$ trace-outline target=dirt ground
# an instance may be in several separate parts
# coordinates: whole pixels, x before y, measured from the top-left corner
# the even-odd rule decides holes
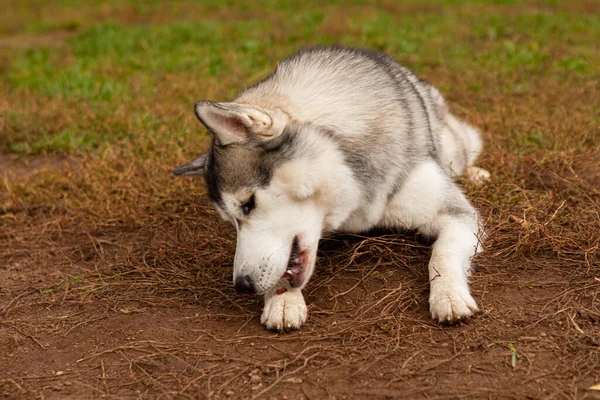
[[[476,259],[472,288],[483,312],[458,326],[439,326],[428,318],[426,268],[429,244],[409,232],[375,232],[366,236],[335,236],[324,240],[319,253],[318,269],[305,292],[310,311],[309,324],[298,332],[279,334],[266,331],[259,324],[261,302],[255,297],[235,294],[230,281],[235,239],[231,228],[220,221],[202,197],[175,212],[168,220],[147,221],[142,227],[93,226],[87,221],[66,224],[46,218],[41,211],[31,210],[20,230],[0,234],[1,323],[0,328],[0,394],[5,398],[309,398],[598,398],[590,387],[600,382],[600,310],[598,304],[600,278],[597,267],[550,257],[508,257],[502,248],[490,249]],[[66,168],[55,160],[36,160],[38,168]],[[9,211],[0,215],[5,225],[20,218]],[[14,180],[36,171],[11,168]],[[3,157],[2,165],[12,162]]]
[[[23,154],[2,144],[0,151],[0,399],[156,398],[161,399],[450,399],[600,399],[600,80],[597,47],[582,47],[583,72],[564,71],[558,60],[580,48],[577,40],[590,39],[585,29],[573,29],[575,39],[562,41],[561,25],[549,25],[544,34],[552,40],[537,42],[511,27],[460,40],[472,47],[444,54],[448,63],[426,60],[426,78],[447,89],[447,99],[456,114],[482,129],[486,145],[480,165],[492,173],[492,181],[480,187],[461,183],[482,216],[488,234],[484,252],[475,258],[471,287],[482,312],[454,326],[442,326],[429,319],[427,265],[431,245],[413,232],[378,231],[359,236],[335,235],[321,241],[315,274],[305,291],[310,320],[301,330],[280,335],[260,326],[261,298],[236,294],[231,281],[236,232],[209,206],[202,182],[172,178],[171,169],[186,161],[199,128],[191,111],[191,96],[225,94],[225,82],[247,83],[246,67],[239,67],[234,77],[212,77],[210,93],[183,73],[133,75],[132,94],[121,108],[107,110],[98,125],[110,133],[120,129],[130,134],[103,146]],[[81,123],[81,131],[94,128],[99,114],[78,98],[44,95],[1,79],[0,90],[0,137],[18,144],[37,131],[39,136]],[[103,16],[88,6],[79,31],[44,35],[28,32],[0,42],[13,52],[0,54],[0,72],[10,71],[12,58],[30,46],[67,47],[63,39],[85,32],[87,20]],[[590,19],[599,8],[594,1],[581,0],[556,11],[550,2],[530,2],[526,4],[543,18],[568,12]],[[320,29],[336,37],[361,26],[362,8],[348,13],[341,7]],[[487,69],[485,47],[504,45],[508,64],[516,56],[515,70]],[[273,14],[274,39],[291,37],[315,15],[289,27]],[[464,17],[477,21],[484,13],[467,7],[448,32],[459,35]],[[509,21],[523,10],[483,5]],[[399,15],[404,2],[383,2],[391,16]],[[538,70],[522,69],[542,49]],[[425,12],[438,10],[432,2],[403,12]],[[154,94],[138,95],[149,82],[157,82]],[[143,23],[127,13],[121,23]],[[440,49],[450,46],[442,29]],[[34,2],[28,7],[35,10],[50,3]],[[176,8],[187,18],[187,2]],[[157,9],[153,18],[162,23],[163,11]],[[19,20],[6,17],[17,33]],[[197,11],[193,16],[202,22],[206,14]],[[122,32],[108,24],[105,32]],[[27,83],[30,75],[15,76]],[[147,142],[137,140],[149,131]]]

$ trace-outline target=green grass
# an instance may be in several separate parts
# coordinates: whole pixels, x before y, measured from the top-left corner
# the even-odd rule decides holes
[[[14,61],[8,76],[9,81],[15,89],[27,88],[40,96],[49,97],[68,97],[88,101],[110,101],[118,97],[125,97],[126,89],[123,83],[112,79],[108,71],[104,73],[98,72],[93,58],[77,58],[75,62],[60,66],[60,57],[45,49],[30,49]]]
[[[434,3],[419,1],[382,7],[368,1],[322,3],[314,1],[299,6],[291,1],[263,1],[260,8],[251,1],[216,3],[209,1],[175,1],[167,7],[161,1],[129,2],[79,2],[63,0],[42,4],[42,18],[31,18],[37,14],[34,2],[9,2],[14,19],[0,19],[0,31],[20,45],[3,47],[0,68],[6,73],[1,85],[12,108],[1,116],[7,129],[0,131],[1,151],[23,154],[56,153],[98,153],[108,146],[129,143],[143,150],[181,135],[180,144],[191,141],[199,129],[190,112],[192,103],[201,98],[230,99],[240,88],[268,74],[280,58],[303,46],[334,43],[373,48],[387,52],[449,93],[463,88],[480,96],[491,94],[490,81],[498,82],[499,93],[535,97],[536,85],[530,82],[530,75],[582,81],[599,73],[600,57],[596,43],[600,33],[600,16],[563,12],[561,3],[547,1],[536,7],[522,1],[442,1]],[[38,113],[31,108],[32,98],[36,103],[51,104],[51,111]],[[490,111],[479,103],[479,112]],[[510,12],[515,7],[520,7],[520,13]],[[31,120],[39,122],[33,130]]]
[[[57,285],[43,289],[40,291],[43,293],[52,293],[57,291],[61,291],[67,289],[72,285],[82,281],[85,278],[81,277],[75,277],[67,280]],[[88,288],[84,288],[81,290],[88,290]]]
[[[68,129],[54,134],[49,134],[31,141],[25,141],[9,143],[8,148],[12,151],[18,153],[24,153],[28,154],[46,151],[65,153],[80,149],[90,150],[98,146],[104,139],[102,136],[91,136],[84,132],[79,132],[75,130]]]

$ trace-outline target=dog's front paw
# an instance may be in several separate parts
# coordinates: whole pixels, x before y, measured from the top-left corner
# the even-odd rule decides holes
[[[431,317],[441,323],[451,323],[471,316],[478,311],[478,307],[475,301],[469,292],[468,287],[460,288],[456,288],[439,285],[432,287],[429,299]]]
[[[280,331],[298,329],[307,321],[307,307],[300,289],[289,289],[285,292],[280,294],[275,293],[265,296],[265,306],[261,318],[261,322],[266,328]]]

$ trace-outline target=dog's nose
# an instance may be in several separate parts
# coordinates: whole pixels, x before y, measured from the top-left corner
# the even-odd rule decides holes
[[[234,286],[236,291],[242,293],[253,293],[255,292],[255,288],[252,280],[250,276],[246,275],[244,276],[240,276],[236,278]]]

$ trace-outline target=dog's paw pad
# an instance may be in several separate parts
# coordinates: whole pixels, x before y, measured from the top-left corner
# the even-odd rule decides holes
[[[289,291],[271,297],[266,300],[264,309],[261,318],[261,322],[268,329],[282,331],[298,329],[306,322],[308,313],[306,304],[302,295],[299,291]]]
[[[476,184],[481,184],[489,180],[491,176],[490,172],[484,169],[475,166],[471,166],[466,168],[465,172],[465,176],[472,182]]]
[[[452,323],[471,316],[479,310],[475,301],[468,291],[436,289],[432,291],[429,301],[430,305],[431,317],[441,323]]]

